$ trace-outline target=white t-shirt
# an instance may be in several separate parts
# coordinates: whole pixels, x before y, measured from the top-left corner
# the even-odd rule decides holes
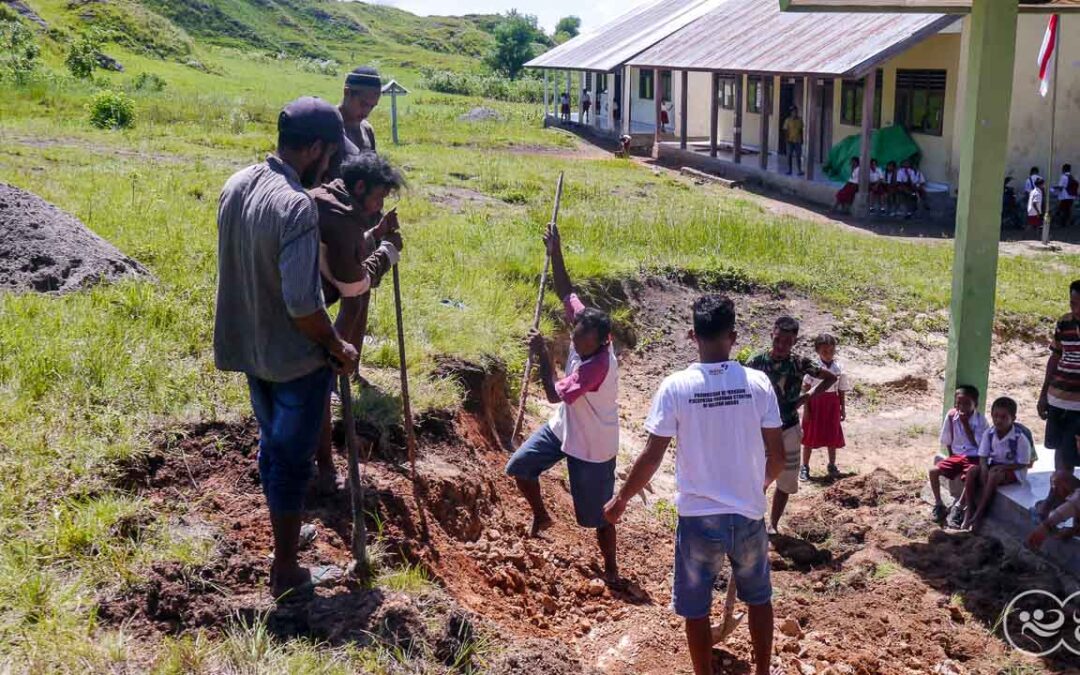
[[[1036,186],[1036,180],[1040,176],[1037,174],[1033,174],[1025,181],[1024,190],[1026,192],[1030,192],[1034,190]]]
[[[991,465],[1000,464],[1018,464],[1025,467],[1031,463],[1031,456],[1032,448],[1026,436],[1014,424],[1004,438],[999,438],[996,429],[991,426],[983,435],[979,449],[979,456],[988,458]]]
[[[1043,191],[1039,189],[1034,189],[1029,193],[1028,206],[1028,216],[1041,216],[1043,213],[1042,209],[1043,203]]]
[[[855,167],[852,169],[851,176],[848,182],[857,185],[859,182],[860,171],[860,167]]]
[[[695,364],[666,378],[655,395],[645,428],[652,435],[677,439],[676,464],[676,506],[680,516],[735,514],[756,520],[764,517],[767,506],[763,488],[766,476],[766,451],[762,435],[762,428],[779,429],[782,425],[775,391],[766,373],[745,368],[734,360],[721,363]]]
[[[1072,174],[1067,172],[1062,174],[1056,187],[1056,195],[1059,200],[1074,200],[1076,196],[1068,195],[1068,185]]]
[[[975,440],[972,441],[955,411],[950,411],[944,420],[939,439],[941,445],[951,447],[952,453],[956,455],[965,455],[971,457],[977,457],[979,453],[979,443],[986,431],[990,426],[982,412],[975,411],[968,422]]]
[[[885,178],[884,172],[879,168],[871,169],[869,180],[871,184],[875,184],[884,182]]]
[[[845,392],[849,392],[852,388],[850,378],[844,373],[838,361],[834,360],[831,364],[826,365],[822,362],[822,367],[830,371],[837,377],[837,381],[827,390],[828,393]],[[812,389],[819,384],[821,380],[810,375],[804,376],[804,385],[808,385]]]

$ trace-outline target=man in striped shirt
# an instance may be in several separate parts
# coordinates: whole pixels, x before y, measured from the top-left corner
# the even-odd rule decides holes
[[[1038,404],[1038,413],[1047,423],[1045,437],[1045,446],[1055,451],[1055,469],[1073,472],[1080,463],[1080,457],[1075,440],[1080,434],[1080,279],[1070,285],[1070,311],[1057,322],[1051,346],[1051,355],[1047,364],[1046,373]],[[1042,507],[1044,517],[1058,503],[1052,491]]]

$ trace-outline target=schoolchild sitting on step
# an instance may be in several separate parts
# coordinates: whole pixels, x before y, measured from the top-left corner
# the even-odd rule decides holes
[[[954,407],[946,415],[939,438],[941,445],[947,449],[949,456],[938,461],[928,473],[932,492],[935,499],[932,515],[934,521],[942,525],[950,514],[942,500],[940,492],[940,478],[952,479],[966,479],[968,471],[979,464],[979,446],[983,435],[989,427],[984,415],[977,410],[980,394],[978,388],[970,385],[958,385],[954,395]],[[952,526],[959,527],[964,519],[963,496],[954,503],[951,520]]]

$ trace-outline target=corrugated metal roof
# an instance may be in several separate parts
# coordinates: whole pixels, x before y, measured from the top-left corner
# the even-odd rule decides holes
[[[726,0],[724,4],[660,41],[630,60],[629,65],[653,68],[841,76],[859,75],[878,63],[959,20],[959,16],[936,14],[812,13],[787,13],[781,11],[777,0]]]
[[[547,69],[564,69],[609,72],[624,64],[628,60],[657,42],[694,21],[727,0],[658,0],[635,9],[607,24],[574,38],[527,63],[527,67]]]
[[[969,13],[972,5],[972,0],[778,0],[783,9],[790,11],[819,12],[915,12],[948,13]],[[1026,13],[1080,12],[1080,0],[1021,0],[1018,11]]]

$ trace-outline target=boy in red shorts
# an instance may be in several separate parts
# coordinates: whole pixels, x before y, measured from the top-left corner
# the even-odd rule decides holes
[[[935,499],[932,517],[935,522],[944,523],[949,513],[942,500],[940,492],[940,478],[952,479],[965,478],[968,471],[979,464],[979,447],[982,437],[989,427],[984,415],[977,410],[980,394],[976,387],[969,385],[959,385],[955,391],[954,406],[945,417],[940,436],[940,442],[949,451],[949,456],[937,462],[934,468],[929,470],[930,486]],[[963,496],[953,506],[952,520],[958,528],[963,521],[964,515]]]
[[[1002,397],[994,401],[991,408],[992,427],[985,432],[980,443],[979,453],[980,463],[968,472],[964,491],[967,504],[965,519],[960,529],[978,530],[999,487],[1019,482],[1016,471],[1028,468],[1031,461],[1032,448],[1029,440],[1016,423],[1017,403],[1012,398]]]

